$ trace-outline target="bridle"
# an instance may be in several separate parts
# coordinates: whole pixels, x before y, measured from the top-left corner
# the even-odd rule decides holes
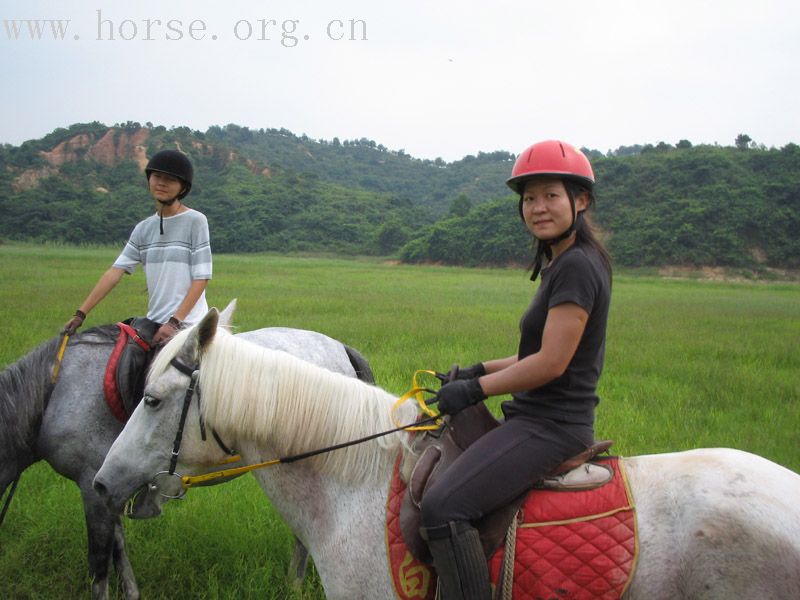
[[[190,377],[190,382],[184,395],[184,399],[180,418],[174,442],[170,461],[169,474],[170,476],[174,475],[176,467],[183,435],[183,432],[191,400],[197,387],[197,383],[199,378],[199,364],[190,367],[174,358],[169,363],[176,369]]]
[[[195,394],[197,395],[198,410],[200,414],[200,390],[198,386],[199,374],[199,363],[190,367],[177,359],[177,357],[170,360],[170,365],[190,378],[190,382],[185,392],[178,426],[171,453],[169,470],[157,472],[148,486],[149,490],[159,493],[161,496],[172,499],[180,499],[186,494],[186,488],[183,484],[183,477],[175,471],[181,447],[184,429],[191,401]],[[177,477],[181,482],[181,491],[177,494],[169,494],[163,491],[158,484],[159,479],[165,477]],[[219,447],[230,457],[236,457],[236,452],[230,449],[222,440],[216,431],[212,427],[212,434]],[[207,442],[206,427],[201,413],[199,419],[202,440]]]
[[[359,444],[402,431],[416,431],[435,430],[442,427],[440,416],[430,411],[428,404],[436,404],[436,398],[426,404],[422,397],[423,392],[437,394],[434,390],[418,386],[416,379],[418,373],[433,374],[443,382],[447,376],[431,371],[417,371],[412,380],[412,388],[396,401],[394,408],[414,397],[427,417],[418,419],[414,422],[352,440],[295,455],[277,458],[259,463],[215,471],[197,476],[182,476],[175,472],[189,407],[193,396],[197,394],[199,411],[200,391],[197,386],[199,377],[199,363],[190,367],[176,358],[171,359],[169,364],[190,378],[190,383],[185,392],[181,415],[173,446],[169,470],[156,473],[148,487],[149,491],[157,493],[163,497],[171,499],[179,499],[184,497],[188,488],[195,484],[225,477],[231,477],[262,468],[279,464],[287,464],[336,450]],[[158,481],[160,477],[178,477],[182,490],[176,494],[168,494],[159,488]],[[234,462],[240,458],[225,445],[212,427],[212,433],[220,448],[232,457],[228,462]],[[206,442],[205,427],[201,413],[200,420],[202,439]]]

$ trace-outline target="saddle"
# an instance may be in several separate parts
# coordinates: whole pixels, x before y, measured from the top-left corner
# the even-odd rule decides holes
[[[478,403],[452,416],[445,417],[445,423],[441,428],[416,436],[404,453],[399,475],[408,487],[401,506],[399,517],[400,529],[409,551],[417,560],[430,565],[432,560],[427,544],[420,535],[420,507],[425,491],[467,447],[484,434],[500,425],[483,403]],[[535,482],[534,487],[564,490],[586,490],[601,486],[613,479],[613,473],[609,467],[588,462],[596,456],[608,450],[614,441],[606,440],[597,442],[576,456],[566,461],[540,482]],[[528,493],[526,491],[506,506],[484,517],[473,524],[479,532],[485,556],[490,558],[502,542],[508,528]]]
[[[135,317],[116,324],[120,332],[106,367],[103,383],[104,396],[113,414],[122,422],[126,422],[142,398],[147,367],[155,354],[152,342],[160,324],[144,317]]]

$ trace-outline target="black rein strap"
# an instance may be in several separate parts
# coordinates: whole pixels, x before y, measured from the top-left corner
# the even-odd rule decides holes
[[[438,417],[429,417],[415,422],[388,430],[368,435],[364,437],[310,451],[300,454],[279,458],[278,462],[282,464],[286,464],[313,457],[325,453],[341,449],[376,439],[388,435],[406,430],[410,428],[435,422]]]

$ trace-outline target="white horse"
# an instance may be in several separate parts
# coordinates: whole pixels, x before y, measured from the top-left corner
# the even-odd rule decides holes
[[[189,377],[173,365],[180,364],[199,369],[202,413],[208,426],[213,426],[251,463],[321,447],[395,427],[389,415],[395,398],[381,389],[326,371],[282,353],[253,346],[217,328],[218,314],[213,308],[197,327],[167,346],[152,369],[145,398],[108,454],[93,484],[115,510],[121,508],[131,494],[167,467]],[[624,597],[628,600],[723,599],[800,599],[800,475],[758,456],[731,449],[703,449],[686,452],[624,458],[638,517],[640,552],[637,567]],[[395,597],[384,538],[385,509],[392,465],[403,444],[399,433],[296,463],[254,471],[264,491],[312,555],[328,599],[382,599]],[[199,443],[197,404],[192,402],[181,448],[179,469],[204,468],[222,458],[215,445]],[[406,404],[397,411],[398,420],[406,424],[415,418],[415,407]]]

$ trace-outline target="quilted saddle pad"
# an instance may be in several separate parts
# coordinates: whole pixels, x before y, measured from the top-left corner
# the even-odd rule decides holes
[[[635,511],[622,464],[616,457],[600,461],[612,467],[615,474],[611,482],[597,489],[585,491],[569,491],[534,490],[528,495],[518,516],[513,575],[513,599],[518,600],[553,598],[575,600],[618,599],[625,591],[635,568],[638,551]],[[436,571],[411,556],[400,532],[399,513],[406,486],[399,478],[399,458],[394,469],[387,501],[385,534],[391,574],[397,597],[403,600],[434,600],[436,586]],[[489,560],[490,577],[495,588],[500,577],[504,551],[501,546]]]

